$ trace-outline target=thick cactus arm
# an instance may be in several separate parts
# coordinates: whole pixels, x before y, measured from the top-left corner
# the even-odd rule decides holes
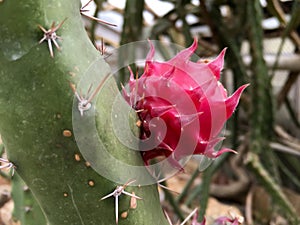
[[[62,225],[93,224],[102,225],[115,224],[114,200],[99,201],[101,197],[112,191],[119,185],[99,175],[84,160],[75,141],[72,122],[72,111],[74,95],[69,83],[76,84],[82,77],[91,63],[97,60],[97,66],[102,69],[98,71],[102,79],[110,73],[110,69],[90,42],[84,29],[80,13],[80,2],[72,0],[59,1],[35,0],[20,1],[14,0],[0,2],[0,132],[8,152],[9,160],[13,162],[16,167],[16,171],[26,183],[38,201],[45,215],[48,224],[55,225]],[[140,187],[127,187],[126,191],[132,192],[144,199],[139,201],[136,209],[129,209],[130,196],[122,196],[119,200],[119,212],[128,211],[128,217],[119,219],[119,224],[167,224],[160,206],[156,185]],[[99,133],[105,138],[104,142],[108,152],[124,161],[138,165],[142,164],[139,153],[131,151],[117,141],[110,123],[111,116],[107,108],[110,104],[108,98],[96,104],[102,109],[97,120]],[[57,49],[52,39],[52,54],[49,48],[49,40],[39,43],[44,36],[52,24],[59,24],[65,22],[54,32],[62,39],[54,39],[61,50]],[[118,169],[113,165],[105,165],[107,170],[113,175],[119,176]],[[117,93],[117,88],[114,82],[109,82],[110,89]],[[103,95],[109,97],[111,93],[107,92]]]

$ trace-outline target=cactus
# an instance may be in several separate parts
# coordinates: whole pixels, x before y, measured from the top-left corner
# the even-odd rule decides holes
[[[18,221],[22,224],[35,224],[42,224],[40,225],[46,224],[45,216],[44,216],[38,203],[33,196],[31,192],[27,186],[23,181],[18,175],[19,174],[14,174],[13,179],[12,196],[15,201],[14,202],[14,209],[12,217],[13,222],[14,221]]]
[[[115,203],[114,199],[99,200],[104,196],[113,191],[118,184],[101,176],[86,163],[79,150],[75,140],[72,122],[72,111],[74,96],[69,84],[77,84],[84,75],[92,62],[96,61],[97,70],[91,71],[100,76],[100,81],[111,72],[109,68],[90,42],[85,31],[80,14],[80,0],[29,0],[20,2],[16,0],[6,0],[0,3],[0,132],[7,151],[9,160],[15,165],[17,174],[24,180],[36,198],[45,216],[47,223],[52,225],[103,224],[115,224]],[[149,185],[140,187],[126,187],[127,192],[134,191],[135,195],[141,197],[135,209],[129,209],[130,196],[119,196],[119,214],[125,210],[128,214],[119,220],[119,224],[167,224],[160,206],[156,185]],[[135,165],[144,165],[139,152],[131,151],[121,144],[113,134],[109,108],[113,99],[112,96],[118,92],[116,84],[112,80],[106,84],[110,87],[104,90],[96,106],[99,111],[96,117],[97,128],[107,150],[111,154],[124,162]],[[102,149],[89,149],[96,152],[95,163],[102,163],[110,176],[118,180],[124,174],[114,165],[106,163],[100,158]],[[53,48],[49,52],[47,40],[41,40],[49,28],[63,39],[50,40]],[[37,224],[32,215],[26,219],[26,224]],[[85,118],[78,113],[74,120]],[[85,130],[84,121],[81,128]]]

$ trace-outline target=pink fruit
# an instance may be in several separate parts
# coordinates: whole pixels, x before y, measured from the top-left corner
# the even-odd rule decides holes
[[[232,96],[227,97],[227,91],[219,81],[224,62],[225,48],[217,58],[209,62],[191,62],[190,58],[197,48],[197,40],[195,39],[193,44],[188,48],[180,52],[173,58],[166,62],[158,62],[153,60],[155,52],[154,46],[150,43],[151,48],[146,59],[144,72],[139,79],[135,79],[132,70],[129,85],[129,94],[123,88],[123,95],[132,108],[136,110],[141,123],[140,130],[140,136],[143,147],[142,152],[142,157],[147,166],[150,160],[159,156],[165,156],[173,167],[181,168],[179,161],[185,157],[195,154],[201,154],[211,158],[215,158],[226,152],[234,152],[234,150],[226,148],[216,151],[215,147],[224,137],[218,137],[224,125],[236,108],[243,90],[249,85],[242,85]]]

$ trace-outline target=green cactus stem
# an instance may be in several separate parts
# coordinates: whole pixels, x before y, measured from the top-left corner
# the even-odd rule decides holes
[[[45,216],[43,214],[40,207],[27,186],[23,181],[18,175],[19,174],[15,174],[13,178],[12,196],[14,200],[14,209],[12,218],[14,222],[18,221],[22,224],[35,224],[42,224],[40,225],[46,224]]]
[[[92,62],[96,61],[96,65],[99,70],[92,70],[102,79],[110,73],[110,69],[88,39],[80,15],[80,0],[28,0],[24,1],[10,0],[0,2],[0,130],[8,155],[9,160],[16,166],[16,172],[26,183],[39,203],[48,225],[106,225],[115,224],[115,218],[114,199],[110,198],[103,201],[99,199],[113,191],[118,184],[101,176],[90,167],[84,159],[75,141],[72,120],[72,110],[74,94],[68,84],[72,83],[76,84],[85,74]],[[119,199],[119,224],[155,224],[168,225],[160,206],[156,184],[138,187],[127,187],[125,191],[134,192],[143,199],[138,201],[136,209],[130,209],[130,197],[122,195]],[[107,152],[124,162],[134,165],[143,165],[139,152],[131,151],[119,142],[113,133],[110,109],[114,95],[118,92],[116,84],[112,81],[107,83],[109,88],[105,89],[101,95],[101,99],[97,103],[97,116],[96,121],[98,130]],[[56,32],[63,40],[56,39],[62,51],[56,48],[52,41],[53,51],[53,58],[49,53],[48,44],[46,40],[40,44],[43,34],[38,24],[48,30],[53,22],[57,25],[64,20],[66,20]],[[97,156],[94,163],[102,164],[109,174],[117,180],[122,174],[115,165],[107,164],[100,159],[102,149],[90,149],[91,152],[95,151]],[[26,220],[26,224],[36,224],[33,218]],[[128,214],[123,219],[120,215],[125,210]],[[82,130],[86,130],[83,124]]]

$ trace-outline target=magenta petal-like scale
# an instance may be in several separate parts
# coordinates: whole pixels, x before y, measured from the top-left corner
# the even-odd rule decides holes
[[[219,56],[207,64],[208,66],[211,70],[215,76],[218,81],[220,79],[220,75],[224,65],[224,59],[226,51],[226,48],[225,47],[219,55],[217,55]]]
[[[231,117],[232,114],[236,108],[238,104],[240,97],[243,92],[249,85],[250,84],[245,84],[240,87],[228,98],[226,100],[225,105],[226,103],[227,114],[227,118]]]

